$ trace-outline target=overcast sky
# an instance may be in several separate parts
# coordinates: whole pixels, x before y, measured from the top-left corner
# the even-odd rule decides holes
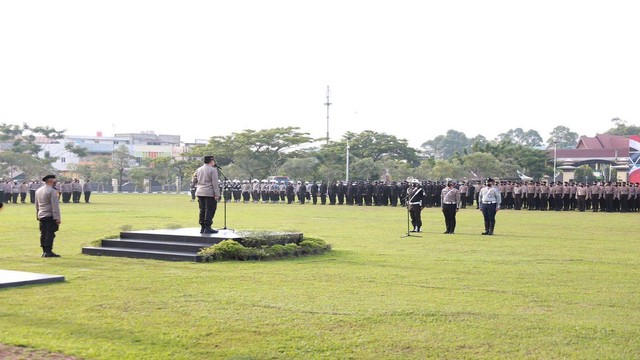
[[[374,130],[406,138],[414,147],[451,129],[462,131],[471,137],[480,134],[490,138],[515,127],[538,130],[546,141],[552,128],[563,124],[579,134],[592,136],[613,126],[610,120],[617,116],[633,124],[640,124],[640,20],[640,2],[634,1],[370,1],[134,1],[7,1],[0,1],[0,123],[49,125],[75,135],[153,130],[157,133],[180,134],[185,142],[252,129],[295,125],[317,137],[326,137],[326,87],[331,86],[329,137],[336,140],[346,131]]]

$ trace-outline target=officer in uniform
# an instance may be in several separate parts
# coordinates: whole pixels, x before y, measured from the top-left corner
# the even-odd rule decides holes
[[[600,200],[602,189],[597,181],[594,181],[593,185],[589,188],[589,196],[591,199],[592,212],[598,212]]]
[[[317,204],[317,201],[319,189],[318,183],[315,180],[310,187],[312,202],[312,204],[315,205]]]
[[[91,185],[89,179],[86,179],[86,180],[82,186],[82,190],[84,194],[84,199],[85,203],[89,203],[92,190]],[[193,194],[195,197],[195,188]]]
[[[411,187],[407,191],[407,200],[406,205],[408,209],[413,227],[413,231],[412,229],[411,232],[421,232],[422,225],[421,214],[423,207],[424,190],[420,187],[420,183],[417,179],[413,179],[411,183]]]
[[[583,183],[580,183],[576,190],[576,194],[579,212],[585,212],[586,208],[586,198],[588,194],[589,190]]]
[[[212,229],[212,225],[217,206],[217,202],[220,198],[220,189],[218,177],[218,172],[215,167],[215,160],[213,156],[203,156],[204,165],[197,169],[193,177],[192,181],[196,186],[196,196],[198,197],[199,209],[199,223],[201,227],[200,233],[207,234],[217,233],[217,230]]]
[[[41,180],[45,182],[45,185],[36,191],[36,201],[35,203],[37,218],[39,222],[40,236],[40,243],[43,250],[42,257],[61,257],[52,251],[55,237],[55,232],[57,232],[61,223],[61,216],[57,191],[54,187],[56,183],[56,179],[55,175],[47,175]]]
[[[441,207],[445,220],[446,230],[443,234],[454,234],[456,225],[456,214],[459,209],[461,201],[460,191],[454,187],[454,185],[452,182],[448,182],[446,187],[442,190],[441,195]]]
[[[480,192],[480,207],[484,218],[485,230],[481,235],[493,235],[496,221],[495,220],[496,213],[500,210],[501,200],[499,190],[495,186],[495,182],[492,178],[488,178],[486,186]]]
[[[72,199],[73,203],[79,203],[82,191],[82,186],[77,178],[72,183]]]
[[[299,182],[298,191],[298,196],[299,202],[302,206],[303,205],[305,204],[306,196],[307,191],[306,186],[304,183]]]
[[[328,187],[324,180],[322,180],[319,189],[320,194],[321,205],[325,205],[326,204],[326,200],[328,189]]]
[[[251,185],[248,180],[243,180],[241,189],[243,201],[244,203],[248,203],[250,200],[251,189]]]

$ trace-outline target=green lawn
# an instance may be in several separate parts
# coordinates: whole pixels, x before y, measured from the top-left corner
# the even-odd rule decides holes
[[[499,211],[495,237],[480,236],[483,226],[481,213],[473,208],[459,211],[457,235],[444,235],[444,222],[440,210],[424,210],[425,231],[421,237],[400,238],[406,231],[406,212],[398,208],[296,205],[229,204],[228,226],[239,229],[294,230],[328,241],[334,250],[322,256],[263,262],[181,263],[81,255],[81,247],[130,225],[135,230],[175,227],[196,227],[197,205],[183,195],[94,195],[92,204],[62,204],[63,221],[54,250],[64,257],[57,259],[40,259],[39,238],[33,205],[9,204],[0,215],[0,269],[65,275],[67,283],[0,289],[0,343],[25,346],[93,359],[334,358],[632,358],[640,358],[640,236],[636,235],[640,214],[624,214]],[[222,226],[222,206],[213,225]]]

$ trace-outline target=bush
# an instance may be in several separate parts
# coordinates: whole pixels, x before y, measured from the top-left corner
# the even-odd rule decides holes
[[[235,240],[247,247],[259,248],[265,246],[270,246],[278,244],[283,245],[291,243],[298,243],[303,239],[303,234],[299,232],[278,232],[256,231],[239,231],[237,234],[242,238]]]
[[[264,245],[260,247],[248,247],[235,240],[225,240],[208,248],[202,250],[198,254],[204,262],[219,260],[239,260],[243,261],[250,260],[262,260],[279,259],[297,256],[319,254],[331,250],[331,246],[323,240],[314,238],[301,240],[299,245],[295,243]]]

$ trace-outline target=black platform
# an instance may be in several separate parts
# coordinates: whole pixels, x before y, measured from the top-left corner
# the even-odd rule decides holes
[[[199,228],[184,228],[180,229],[170,229],[139,231],[130,231],[120,232],[120,239],[112,239],[102,240],[102,247],[84,247],[81,253],[89,255],[140,258],[176,261],[189,261],[200,262],[202,258],[196,254],[203,248],[209,247],[227,239],[240,239],[237,234],[231,230],[221,230],[216,234],[199,234]]]

